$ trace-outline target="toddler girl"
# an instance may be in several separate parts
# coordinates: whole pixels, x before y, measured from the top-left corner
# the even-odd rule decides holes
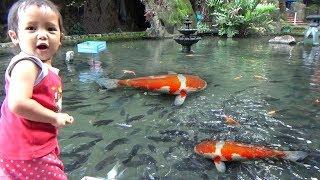
[[[73,117],[65,113],[61,113],[62,95],[62,86],[60,77],[58,75],[58,69],[52,67],[53,56],[55,55],[61,44],[61,39],[63,35],[63,30],[61,14],[55,5],[48,0],[18,0],[11,8],[8,15],[8,33],[14,45],[20,48],[20,53],[12,58],[7,68],[5,75],[5,88],[6,96],[1,107],[0,130],[0,179],[67,179],[62,162],[58,157],[59,153],[59,149],[57,137],[59,128],[74,122]]]

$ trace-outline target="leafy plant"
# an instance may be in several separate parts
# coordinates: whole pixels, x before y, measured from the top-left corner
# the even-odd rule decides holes
[[[224,0],[207,0],[206,4],[210,11],[213,19],[217,24],[219,28],[219,35],[225,35],[228,37],[232,37],[236,35],[245,36],[249,34],[249,32],[256,31],[262,32],[274,29],[271,27],[272,23],[272,18],[271,14],[276,11],[276,6],[270,3],[264,4],[260,4],[258,0],[235,0],[226,3]]]
[[[281,32],[285,34],[290,33],[291,33],[293,28],[290,24],[286,24],[281,28]]]
[[[165,10],[161,12],[158,12],[160,18],[168,24],[172,26],[181,26],[186,16],[190,15],[193,13],[191,4],[189,0],[170,0],[172,1],[167,1],[168,5],[168,8]]]
[[[204,23],[200,22],[197,24],[197,29],[198,33],[205,33],[210,31],[210,29],[208,25]]]

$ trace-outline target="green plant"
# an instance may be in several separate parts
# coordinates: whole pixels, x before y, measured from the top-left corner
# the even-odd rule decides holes
[[[201,33],[209,32],[210,30],[209,26],[207,24],[200,22],[197,24],[197,30],[200,34]]]
[[[276,11],[276,6],[270,3],[264,4],[260,4],[258,0],[235,0],[231,2],[226,3],[222,0],[207,0],[206,4],[211,12],[212,17],[214,21],[216,21],[219,28],[219,35],[225,35],[228,37],[232,37],[236,35],[245,36],[249,34],[249,32],[260,32],[258,33],[264,32],[268,30],[272,30],[272,18],[271,14]]]
[[[282,28],[281,26],[281,33],[287,34],[292,32],[293,27],[291,27],[293,26],[289,24],[285,24]]]
[[[69,30],[68,34],[73,35],[81,35],[86,34],[85,30],[83,26],[80,22],[78,22],[74,24],[73,27]]]
[[[158,12],[160,19],[161,19],[167,24],[171,26],[178,26],[182,25],[183,22],[186,17],[187,16],[193,14],[193,12],[191,4],[189,0],[173,0],[171,1],[167,1],[168,5],[167,4],[168,8],[167,9],[160,12]]]

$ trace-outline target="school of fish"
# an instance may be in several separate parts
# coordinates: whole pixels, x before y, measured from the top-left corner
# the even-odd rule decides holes
[[[307,156],[307,153],[300,151],[285,151],[273,149],[261,146],[258,146],[237,142],[230,140],[221,141],[215,140],[205,140],[194,146],[194,152],[199,155],[203,156],[212,160],[219,172],[226,172],[226,166],[224,161],[236,161],[260,159],[271,158],[284,159],[292,161],[295,161],[303,159]],[[176,95],[174,105],[179,106],[183,104],[188,94],[205,89],[207,85],[206,81],[195,75],[175,74],[169,74],[163,75],[150,76],[127,79],[99,79],[97,84],[109,90],[121,87],[128,87],[142,89],[144,90],[172,95]],[[229,124],[241,125],[235,121],[232,117],[226,116],[226,122]]]

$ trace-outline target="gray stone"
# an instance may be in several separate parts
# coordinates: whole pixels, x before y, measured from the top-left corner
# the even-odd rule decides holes
[[[289,35],[286,35],[282,36],[277,36],[272,39],[269,40],[269,43],[280,44],[287,44],[292,45],[296,44],[296,41],[294,37]]]

